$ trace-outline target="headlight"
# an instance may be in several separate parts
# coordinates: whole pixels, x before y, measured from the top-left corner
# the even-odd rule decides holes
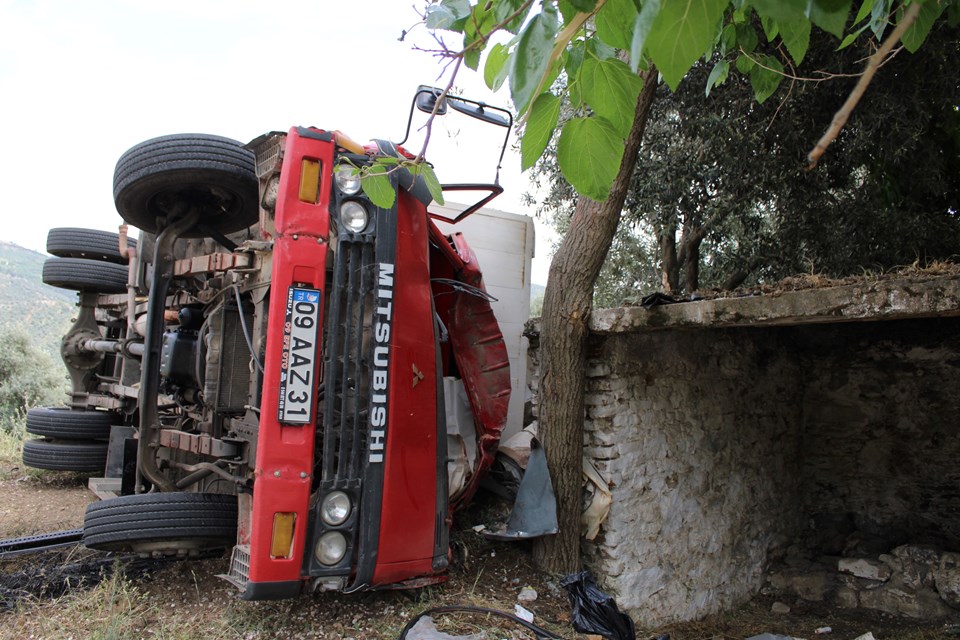
[[[340,218],[341,224],[351,231],[358,233],[362,231],[366,228],[368,221],[368,214],[366,208],[361,204],[355,201],[348,201],[343,203],[340,209]]]
[[[343,534],[339,532],[328,532],[321,536],[316,545],[315,554],[318,561],[323,564],[330,566],[338,564],[345,556],[347,549],[347,541]]]
[[[321,506],[321,516],[323,521],[327,524],[333,526],[338,526],[346,522],[351,512],[351,501],[348,495],[341,491],[334,491],[327,495],[323,500]]]
[[[340,164],[335,171],[335,181],[338,188],[346,195],[355,195],[361,190],[361,177],[357,168],[347,164]]]

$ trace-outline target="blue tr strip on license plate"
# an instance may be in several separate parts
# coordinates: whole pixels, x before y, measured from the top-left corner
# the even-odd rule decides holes
[[[312,423],[314,401],[317,384],[315,379],[321,296],[320,290],[291,286],[288,291],[284,328],[278,404],[278,420],[284,424],[303,425]]]

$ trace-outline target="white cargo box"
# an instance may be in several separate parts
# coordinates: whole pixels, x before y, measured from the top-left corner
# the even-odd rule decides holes
[[[531,217],[484,207],[454,226],[437,220],[438,227],[445,233],[461,232],[477,256],[488,293],[497,299],[492,305],[505,340],[510,362],[512,391],[507,424],[503,433],[503,440],[520,431],[523,426],[523,411],[527,393],[527,340],[522,335],[524,324],[529,318],[531,287],[530,277],[535,244],[534,224]],[[466,206],[449,202],[444,205],[431,204],[429,210],[445,217],[452,218]]]

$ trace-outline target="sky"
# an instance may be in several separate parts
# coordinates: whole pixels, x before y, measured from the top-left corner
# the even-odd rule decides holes
[[[271,0],[166,0],[157,3],[138,0],[0,0],[0,111],[5,145],[0,160],[5,210],[0,238],[43,253],[48,228],[70,226],[115,230],[122,221],[113,206],[112,181],[115,162],[125,150],[148,138],[175,133],[211,133],[246,142],[266,132],[302,125],[341,130],[360,142],[378,138],[402,139],[412,98],[418,85],[446,85],[443,62],[423,49],[437,46],[418,23],[419,0]],[[442,182],[493,181],[501,130],[461,117],[435,129],[428,154]],[[500,179],[507,192],[490,205],[505,211],[533,214],[521,205],[521,195],[530,189],[515,154],[509,150]],[[457,86],[466,96],[508,107],[507,91],[491,95],[479,75],[464,69],[457,77]],[[532,282],[546,283],[549,230],[536,220],[538,240]],[[412,32],[400,42],[404,29]]]

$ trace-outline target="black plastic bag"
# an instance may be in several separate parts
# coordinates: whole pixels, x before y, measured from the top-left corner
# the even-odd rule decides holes
[[[568,575],[562,579],[561,585],[568,593],[572,608],[572,620],[574,629],[580,633],[597,634],[609,640],[636,640],[635,629],[632,619],[624,613],[620,612],[614,599],[600,590],[590,572],[585,571]]]

